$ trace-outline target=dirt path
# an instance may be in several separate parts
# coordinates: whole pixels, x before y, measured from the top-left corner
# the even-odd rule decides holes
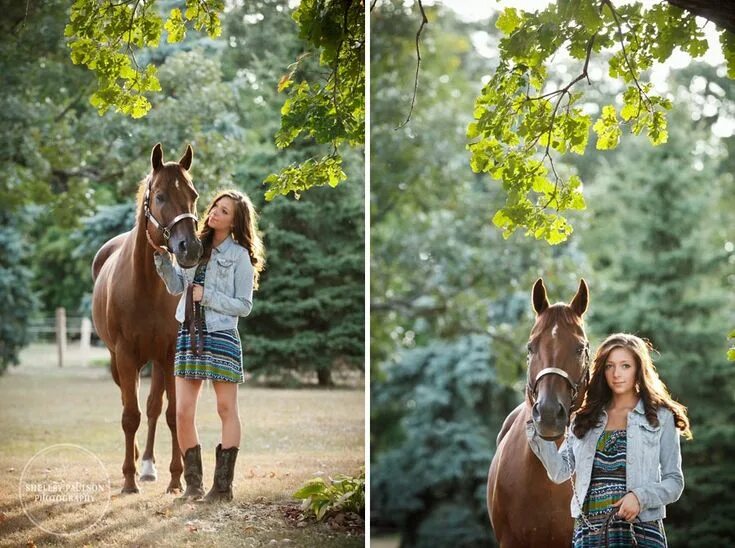
[[[239,401],[244,432],[235,475],[235,501],[232,505],[204,506],[196,504],[175,505],[171,494],[166,494],[171,438],[163,415],[158,422],[156,444],[157,482],[139,484],[139,495],[120,495],[124,452],[119,390],[104,367],[84,367],[72,356],[63,370],[56,367],[52,346],[33,346],[21,355],[22,364],[0,378],[0,546],[51,545],[97,546],[103,545],[164,546],[364,546],[364,537],[353,521],[346,525],[299,522],[298,506],[291,494],[307,480],[315,476],[356,475],[364,461],[364,396],[362,390],[281,390],[241,387]],[[91,503],[63,504],[28,498],[28,478],[33,470],[49,478],[60,473],[67,484],[104,486]],[[211,483],[215,448],[220,436],[213,389],[205,385],[199,407],[198,428],[202,443],[206,489]],[[137,438],[142,452],[145,440],[145,405],[149,382],[143,378],[139,397],[143,416]],[[58,449],[56,444],[71,444],[79,449]]]

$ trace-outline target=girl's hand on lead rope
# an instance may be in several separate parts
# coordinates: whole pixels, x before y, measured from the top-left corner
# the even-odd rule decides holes
[[[629,522],[634,520],[641,511],[640,504],[636,496],[633,492],[629,492],[615,503],[611,506],[619,508],[617,515]]]
[[[193,286],[193,290],[192,297],[194,302],[199,302],[202,300],[203,294],[203,286],[195,284]]]

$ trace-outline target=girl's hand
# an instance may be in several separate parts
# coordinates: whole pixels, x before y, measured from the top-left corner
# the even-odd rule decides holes
[[[202,300],[203,296],[203,286],[194,284],[193,287],[193,292],[192,294],[194,303],[195,302],[199,302]]]
[[[632,521],[637,517],[641,510],[639,500],[633,492],[629,492],[615,503],[611,506],[619,508],[617,515],[627,521]]]

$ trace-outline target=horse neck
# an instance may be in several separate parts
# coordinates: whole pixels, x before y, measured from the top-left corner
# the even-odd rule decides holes
[[[147,240],[145,231],[146,227],[144,222],[139,221],[131,232],[131,237],[128,242],[132,245],[132,257],[133,273],[137,286],[147,286],[152,288],[163,289],[163,284],[156,271],[153,256],[154,250]]]

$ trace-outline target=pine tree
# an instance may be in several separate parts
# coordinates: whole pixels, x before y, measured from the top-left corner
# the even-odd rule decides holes
[[[244,347],[245,368],[259,376],[276,377],[282,382],[289,379],[297,381],[300,373],[315,371],[320,385],[332,384],[332,370],[339,367],[364,368],[364,239],[362,186],[356,183],[330,189],[312,189],[299,200],[280,198],[264,208],[262,225],[267,253],[267,264],[251,315],[245,322],[241,322]]]

